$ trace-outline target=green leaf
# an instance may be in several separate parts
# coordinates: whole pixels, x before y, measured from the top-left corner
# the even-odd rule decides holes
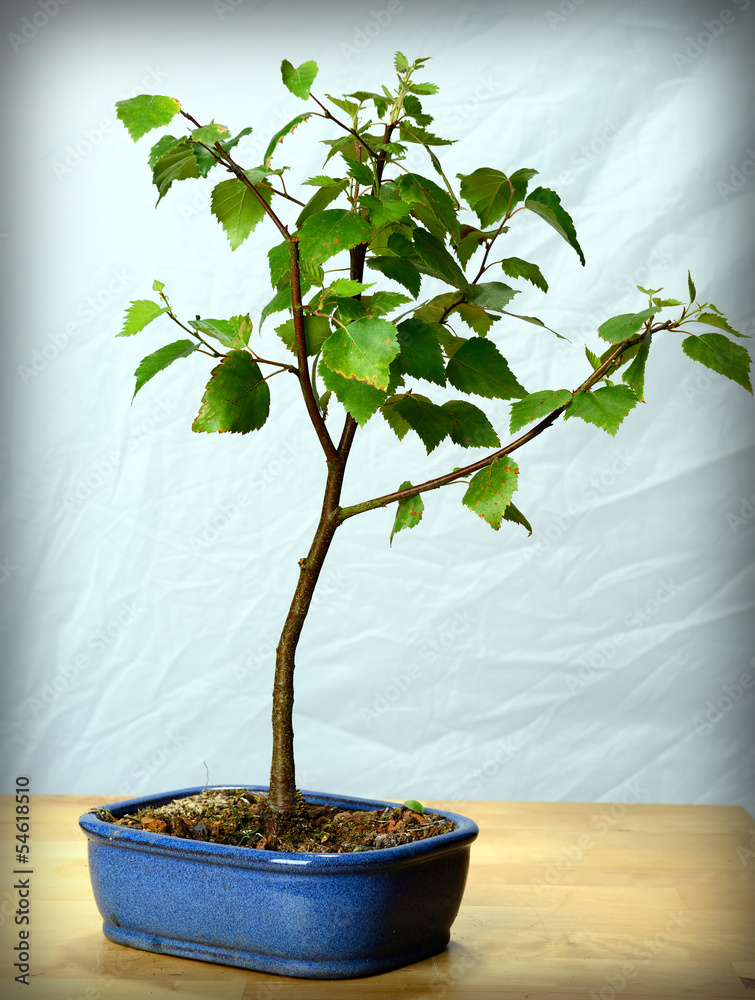
[[[408,124],[404,121],[399,123],[399,135],[402,141],[407,142],[414,142],[422,145],[426,148],[431,146],[450,145],[455,144],[457,140],[451,140],[445,139],[427,131],[418,124]]]
[[[644,385],[646,364],[651,342],[652,335],[647,334],[643,339],[635,356],[628,368],[623,372],[622,377],[623,382],[628,385],[634,392],[638,399],[642,401],[644,396]]]
[[[531,524],[525,516],[511,501],[506,507],[503,516],[505,520],[519,524],[527,529],[529,535],[532,535],[533,530]]]
[[[396,328],[400,347],[400,363],[403,371],[408,375],[444,386],[446,382],[445,366],[442,351],[433,327],[413,317],[404,321]]]
[[[403,498],[398,501],[396,514],[390,537],[389,544],[392,545],[393,538],[397,532],[406,528],[413,528],[421,521],[424,509],[424,503],[419,493],[412,496]],[[415,800],[407,800],[403,805],[420,815],[424,812],[422,805]],[[399,491],[413,487],[410,481],[405,481],[399,487]]]
[[[525,198],[528,185],[530,179],[538,174],[537,170],[530,168],[522,168],[510,175],[509,179],[514,190],[514,196],[510,208],[512,208]]]
[[[474,286],[474,304],[483,308],[502,312],[504,309],[518,292],[502,282],[493,281],[479,284]]]
[[[347,179],[343,179],[338,185],[332,185],[320,187],[309,200],[299,215],[296,221],[296,226],[300,227],[309,216],[321,212],[348,187],[348,183]]]
[[[377,318],[363,318],[356,320],[332,334],[323,346],[323,358],[327,366],[344,377],[357,379],[381,389],[388,389],[390,377],[390,363],[400,351],[396,327],[386,320]]]
[[[543,390],[527,395],[521,400],[511,405],[509,431],[514,433],[529,423],[542,419],[571,400],[573,394],[568,390]]]
[[[525,199],[524,206],[539,216],[553,228],[570,244],[577,254],[584,267],[585,258],[577,239],[575,228],[571,218],[561,205],[559,196],[551,190],[540,186]]]
[[[521,277],[533,284],[544,292],[548,292],[548,285],[539,268],[534,264],[515,257],[500,261],[504,273],[513,278]]]
[[[209,124],[193,130],[190,134],[190,138],[196,142],[201,142],[212,147],[216,141],[225,141],[230,139],[230,131],[225,125],[217,124],[214,121]]]
[[[260,330],[266,318],[270,315],[292,308],[291,285],[288,283],[282,286],[264,308],[261,313],[260,322]],[[302,295],[306,294],[310,286],[304,281],[301,288]]]
[[[413,300],[401,293],[379,290],[370,297],[363,300],[366,306],[367,314],[375,316],[386,314]]]
[[[422,106],[418,98],[409,94],[404,97],[403,106],[404,110],[408,116],[422,126],[428,125],[432,123],[434,117],[422,113]]]
[[[164,153],[172,149],[182,141],[170,135],[163,135],[151,148],[148,157],[148,163],[151,169],[154,169],[156,163]]]
[[[288,273],[290,264],[288,242],[285,241],[271,248],[268,252],[268,258],[270,270],[271,282],[272,286],[276,287]]]
[[[226,151],[230,151],[232,149],[239,143],[241,139],[252,133],[253,129],[252,127],[245,127],[234,137],[226,141],[222,141],[221,144]]]
[[[317,264],[321,264],[341,251],[350,249],[358,244],[369,241],[370,225],[358,215],[342,209],[332,209],[314,214],[306,219],[299,232],[300,254],[302,259]]]
[[[615,436],[619,426],[628,413],[639,401],[632,389],[628,385],[605,386],[594,391],[577,393],[572,399],[565,412],[565,418],[578,417],[603,429],[611,436]]]
[[[521,320],[545,329],[552,333],[558,338],[568,342],[568,338],[565,337],[546,325],[543,321],[536,317],[518,314],[514,314],[514,313],[504,309],[502,310],[504,314]]]
[[[304,316],[304,322],[307,356],[313,356],[320,353],[323,345],[331,335],[332,331],[328,318],[320,316]],[[293,317],[280,326],[274,330],[292,352],[296,354],[294,321]]]
[[[689,299],[689,303],[692,304],[696,298],[696,289],[691,277],[690,271],[688,269],[688,281]]]
[[[283,60],[281,67],[281,73],[283,82],[294,95],[304,100],[309,99],[311,86],[318,72],[318,65],[313,61],[306,62],[296,68],[287,60]]]
[[[709,333],[703,335],[686,337],[682,343],[682,349],[687,356],[726,377],[743,386],[747,391],[753,392],[749,376],[751,360],[747,350],[741,345],[734,343],[721,334]]]
[[[218,340],[223,346],[235,349],[242,349],[248,342],[252,328],[251,319],[248,315],[232,317],[228,320],[216,319],[202,319],[189,321],[189,325],[200,333]]]
[[[348,173],[360,184],[367,186],[374,185],[374,180],[373,173],[368,164],[358,160],[350,160],[348,168]]]
[[[396,397],[390,405],[404,422],[417,433],[425,446],[428,454],[432,452],[444,438],[451,434],[452,422],[450,415],[443,408],[433,403],[426,397],[422,395],[412,393]]]
[[[332,391],[348,413],[352,415],[359,425],[363,426],[385,401],[388,394],[386,390],[382,390],[354,378],[346,378],[328,367],[322,358],[317,369],[325,386]]]
[[[453,442],[465,448],[474,447],[495,447],[500,448],[500,440],[488,418],[483,411],[466,400],[453,400],[444,403],[441,408],[451,417],[451,425],[450,436]]]
[[[505,216],[513,200],[513,192],[512,185],[504,173],[496,169],[482,167],[467,175],[457,174],[461,181],[460,194],[478,217],[482,226],[490,226]]]
[[[148,382],[153,376],[179,358],[186,357],[194,352],[199,347],[197,343],[184,339],[167,345],[159,349],[142,360],[135,371],[136,385],[132,401],[142,386]]]
[[[507,507],[518,485],[517,479],[518,469],[508,456],[504,456],[487,467],[479,471],[472,479],[462,499],[462,503],[488,523],[495,530],[499,530]]]
[[[453,311],[457,312],[463,321],[479,336],[485,336],[490,328],[498,317],[493,316],[477,305],[471,305],[467,303],[460,303]]]
[[[173,181],[190,178],[196,178],[200,176],[197,162],[191,145],[186,142],[182,142],[161,155],[155,164],[153,171],[153,181],[159,192],[158,204],[171,186]]]
[[[435,237],[424,229],[418,227],[414,232],[414,244],[418,253],[429,273],[465,291],[471,288],[470,284],[461,270],[443,244]]]
[[[609,319],[598,328],[598,333],[603,339],[612,344],[616,344],[631,337],[637,333],[646,321],[657,313],[658,308],[654,306],[637,313],[630,313],[618,315]]]
[[[180,102],[171,97],[156,95],[140,95],[131,99],[116,102],[116,115],[124,124],[132,138],[135,141],[154,128],[167,125],[180,110]]]
[[[358,113],[359,109],[359,105],[341,98],[337,98],[329,94],[326,94],[329,100],[352,117]]]
[[[347,278],[338,278],[331,282],[330,286],[326,290],[328,297],[352,297],[360,294],[374,286],[374,283],[367,284]]]
[[[345,179],[343,178],[333,178],[326,175],[317,175],[302,182],[303,184],[321,187],[329,187],[341,185]]]
[[[597,370],[601,363],[600,358],[594,353],[585,345],[584,349],[586,357],[588,361],[592,366],[593,370]]]
[[[404,174],[398,179],[397,184],[402,200],[410,204],[421,204],[426,206],[442,224],[445,229],[454,239],[458,239],[460,235],[460,226],[453,202],[447,193],[434,182],[417,174]]]
[[[139,332],[158,316],[167,311],[167,307],[162,307],[151,300],[134,300],[130,305],[125,314],[123,327],[117,336],[130,336]]]
[[[410,205],[402,201],[396,200],[385,201],[370,195],[361,195],[359,201],[367,211],[374,226],[378,227],[398,221],[410,213],[411,209]]]
[[[404,438],[411,428],[407,422],[403,419],[395,409],[393,404],[399,399],[404,397],[393,396],[385,400],[387,401],[380,407],[383,416],[400,441]]]
[[[312,116],[311,112],[297,116],[280,129],[271,139],[263,157],[263,162],[265,166],[269,167],[276,148],[283,138],[294,131],[297,126]]]
[[[155,279],[153,283],[152,289],[155,291],[160,292],[165,288],[165,284]]]
[[[405,85],[406,90],[413,94],[428,95],[434,94],[438,92],[438,86],[429,82],[417,83],[412,82]]]
[[[237,350],[229,353],[213,371],[205,391],[199,412],[191,427],[194,432],[220,432],[245,433],[262,427],[268,417],[270,404],[270,392],[258,366],[247,351]]]
[[[527,395],[526,391],[518,382],[509,368],[508,364],[491,341],[480,338],[472,338],[464,343],[454,354],[447,366],[447,377],[449,382],[462,392],[475,394],[488,398],[522,398]]]
[[[237,177],[217,184],[212,191],[211,210],[220,223],[227,236],[232,250],[237,249],[248,237],[265,215],[265,210],[255,194]]]
[[[691,322],[702,323],[723,330],[734,336],[741,338],[748,339],[747,335],[742,334],[732,328],[725,317],[716,313],[702,312]]]
[[[394,61],[395,68],[398,73],[406,72],[409,68],[409,64],[407,58],[400,51],[396,51]],[[407,488],[403,484],[400,488],[401,489]]]
[[[397,257],[385,256],[380,255],[367,260],[367,266],[382,273],[388,278],[401,284],[409,290],[415,299],[420,295],[421,277],[416,268],[406,261]]]

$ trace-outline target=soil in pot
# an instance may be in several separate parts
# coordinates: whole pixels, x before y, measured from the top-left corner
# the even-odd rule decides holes
[[[105,810],[97,811],[98,819],[117,825],[184,838],[263,850],[328,854],[376,850],[410,843],[454,830],[452,821],[436,814],[421,812],[405,805],[367,811],[349,811],[333,806],[309,803],[299,793],[295,813],[281,821],[279,816],[275,836],[271,833],[266,795],[243,788],[208,790],[155,807],[147,807],[117,819]]]

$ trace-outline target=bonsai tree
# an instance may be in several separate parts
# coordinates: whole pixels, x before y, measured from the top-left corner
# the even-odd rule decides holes
[[[135,141],[154,129],[184,118],[186,134],[161,136],[147,157],[160,202],[176,181],[207,176],[213,170],[228,174],[212,190],[211,208],[235,252],[266,216],[278,232],[268,256],[272,296],[257,320],[260,328],[271,315],[287,316],[275,329],[282,347],[275,359],[262,357],[252,336],[254,325],[249,315],[181,320],[159,280],[152,287],[158,298],[132,301],[119,336],[134,336],[164,313],[185,335],[145,357],[136,370],[135,396],[161,369],[196,352],[208,355],[214,364],[191,430],[248,434],[265,426],[271,410],[271,384],[276,376],[295,377],[327,470],[321,513],[307,556],[300,560],[298,581],[277,647],[272,712],[273,745],[268,804],[270,832],[296,806],[293,711],[296,652],[321,570],[338,528],[348,519],[379,507],[395,506],[392,535],[422,521],[424,495],[453,483],[467,483],[461,502],[498,532],[503,522],[533,532],[526,515],[512,503],[519,475],[515,453],[562,417],[582,419],[612,436],[643,396],[646,362],[655,336],[681,334],[684,354],[750,390],[750,357],[719,308],[699,301],[690,274],[684,301],[639,286],[638,311],[609,317],[596,331],[604,346],[586,350],[585,378],[576,388],[523,386],[495,344],[495,324],[528,324],[559,337],[539,319],[509,310],[518,290],[507,282],[520,278],[546,293],[549,285],[536,264],[505,253],[505,238],[520,212],[534,213],[572,247],[583,266],[585,261],[572,220],[555,192],[541,185],[530,189],[537,171],[528,167],[505,173],[496,159],[449,180],[436,151],[452,142],[437,135],[422,102],[438,88],[415,79],[427,59],[410,60],[396,52],[394,86],[335,97],[311,93],[318,65],[281,63],[282,81],[296,97],[314,104],[273,136],[260,164],[249,168],[237,162],[236,145],[253,130],[247,126],[234,135],[226,126],[196,119],[173,97],[142,95],[117,103],[117,115]],[[446,438],[475,457],[439,476],[387,484],[384,494],[342,506],[342,484],[358,431],[379,414],[401,441],[411,432],[419,436],[429,454]],[[284,166],[274,165],[282,141],[314,116],[333,123],[334,135],[326,140],[325,173],[301,180],[307,200],[287,190]],[[475,399],[511,401],[507,444]],[[433,179],[409,170],[405,162],[409,148],[425,150]],[[446,286],[439,294],[420,297],[427,277]],[[441,387],[444,402],[430,398]]]

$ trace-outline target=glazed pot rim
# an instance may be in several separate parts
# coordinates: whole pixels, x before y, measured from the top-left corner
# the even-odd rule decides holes
[[[239,783],[191,787],[119,801],[92,808],[80,817],[79,824],[91,841],[159,855],[179,857],[186,860],[207,861],[239,867],[282,871],[282,867],[305,874],[340,874],[352,871],[376,870],[420,863],[430,855],[435,859],[443,853],[454,852],[473,843],[480,830],[474,821],[459,814],[434,808],[432,812],[449,819],[456,825],[454,830],[408,844],[366,851],[330,854],[257,850],[251,848],[191,840],[148,831],[117,826],[97,818],[96,812],[104,808],[117,817],[150,805],[160,805],[204,791],[243,788],[253,792],[268,792],[268,786]],[[313,804],[338,805],[349,810],[394,807],[401,803],[337,795],[302,789],[301,793]]]

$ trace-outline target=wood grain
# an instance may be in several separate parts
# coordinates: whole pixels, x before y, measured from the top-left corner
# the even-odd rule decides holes
[[[755,821],[741,807],[558,803],[431,802],[475,818],[482,832],[472,849],[472,865],[464,902],[446,952],[410,967],[368,979],[320,982],[291,979],[147,953],[115,945],[105,939],[89,885],[85,838],[78,826],[78,816],[92,806],[114,800],[117,796],[33,796],[31,823],[32,908],[31,913],[31,986],[14,983],[13,945],[18,943],[13,884],[13,799],[3,795],[0,833],[3,843],[3,881],[0,896],[3,960],[2,996],[63,1000],[136,1000],[166,997],[195,997],[204,1000],[352,1000],[458,998],[469,1000],[611,1000],[617,998],[746,998],[755,994]]]

